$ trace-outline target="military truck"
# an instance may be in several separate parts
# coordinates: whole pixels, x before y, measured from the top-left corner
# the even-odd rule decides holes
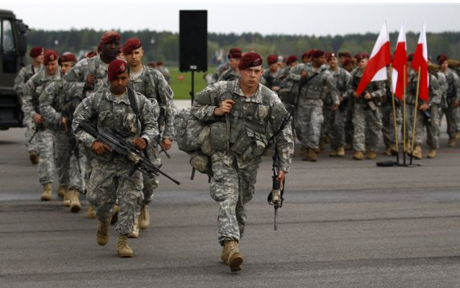
[[[14,90],[14,80],[21,68],[26,65],[27,57],[26,59],[27,46],[26,35],[28,28],[21,20],[16,18],[15,14],[11,11],[7,10],[0,10],[0,130],[5,130],[12,127],[22,127],[23,114],[21,108],[22,103]]]

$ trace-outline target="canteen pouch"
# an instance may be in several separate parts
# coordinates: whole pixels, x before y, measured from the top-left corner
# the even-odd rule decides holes
[[[228,145],[227,136],[227,130],[226,123],[222,122],[216,122],[210,125],[210,140],[212,148],[217,151],[223,151],[227,150]]]

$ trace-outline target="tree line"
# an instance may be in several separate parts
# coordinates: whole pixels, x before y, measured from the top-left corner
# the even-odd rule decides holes
[[[295,55],[300,58],[302,53],[312,48],[336,52],[347,51],[354,55],[362,52],[371,53],[378,34],[374,33],[327,36],[283,35],[264,35],[257,33],[228,34],[216,33],[208,33],[208,58],[210,67],[214,67],[220,61],[217,51],[222,49],[224,58],[231,47],[240,47],[244,52],[253,50],[264,56],[275,54],[286,56]],[[28,32],[28,41],[29,47],[36,46],[42,46],[48,49],[55,49],[61,53],[69,51],[81,57],[89,51],[95,50],[104,31],[98,31],[91,29],[85,29],[79,30],[74,29],[66,31],[56,31],[34,30]],[[177,66],[179,61],[179,33],[153,31],[145,29],[138,31],[119,31],[122,35],[122,42],[131,37],[138,37],[143,44],[145,54],[144,58],[145,62],[154,61],[162,61],[171,66]],[[437,55],[445,54],[454,59],[460,59],[460,32],[444,32],[440,33],[427,33],[428,49],[429,55],[435,60]],[[408,53],[414,52],[419,35],[409,31],[406,35]],[[393,50],[397,40],[398,32],[394,32],[389,34]]]

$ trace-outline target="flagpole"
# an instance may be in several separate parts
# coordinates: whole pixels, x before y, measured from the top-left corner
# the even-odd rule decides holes
[[[398,133],[397,128],[396,111],[395,100],[394,89],[390,89],[392,90],[392,105],[393,111],[394,129],[395,135],[396,151],[399,155],[399,148]],[[393,67],[391,64],[390,69],[390,83],[392,83],[392,77]],[[398,165],[399,163],[399,156],[398,158]]]
[[[418,102],[420,86],[420,79],[421,67],[419,67],[418,73],[417,86],[414,112],[414,121],[412,134],[411,149],[410,165],[412,165],[413,154],[414,150],[416,123],[417,118]]]
[[[406,128],[406,81],[405,81],[407,76],[406,75],[406,65],[404,65],[403,74],[403,161],[404,167],[406,164],[406,139],[406,133],[407,135]]]

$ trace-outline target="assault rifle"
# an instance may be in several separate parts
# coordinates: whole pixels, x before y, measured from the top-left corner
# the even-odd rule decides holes
[[[150,160],[140,151],[136,148],[134,144],[125,140],[126,135],[122,131],[105,127],[98,131],[88,123],[83,120],[79,125],[78,129],[81,129],[89,134],[110,148],[108,149],[117,155],[122,157],[133,163],[133,165],[129,173],[130,177],[137,170],[150,177],[161,174],[175,183],[180,186],[180,182],[171,177],[152,164]]]

